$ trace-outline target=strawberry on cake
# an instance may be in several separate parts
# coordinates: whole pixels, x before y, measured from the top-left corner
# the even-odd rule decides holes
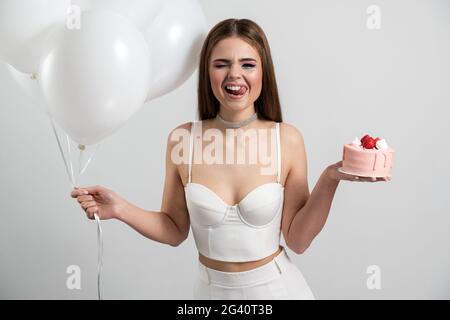
[[[394,154],[395,150],[388,145],[385,139],[373,138],[367,134],[360,139],[356,138],[349,144],[344,144],[343,151],[342,168],[338,169],[342,172],[353,175],[368,177],[390,177],[393,163]]]

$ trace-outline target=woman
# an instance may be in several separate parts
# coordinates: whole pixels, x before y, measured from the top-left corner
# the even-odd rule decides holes
[[[329,166],[324,170],[311,194],[308,189],[306,155],[302,135],[295,127],[283,122],[272,60],[268,43],[263,30],[255,23],[246,19],[228,19],[217,24],[209,33],[203,45],[199,67],[198,110],[201,121],[183,124],[172,131],[168,138],[166,156],[166,177],[161,212],[147,211],[133,205],[112,191],[100,186],[74,189],[71,194],[81,205],[91,220],[96,212],[101,219],[119,219],[150,239],[176,247],[187,238],[191,227],[199,251],[198,272],[194,293],[195,299],[315,299],[297,266],[292,263],[284,247],[280,245],[280,235],[283,234],[286,244],[294,253],[301,254],[306,250],[325,224],[339,180],[360,181],[387,181],[388,177],[376,180],[343,174],[338,171],[341,161]],[[260,149],[270,148],[268,161],[255,160],[255,146]],[[183,139],[181,153],[179,140],[186,132],[189,139]],[[234,154],[241,154],[240,161],[235,159]],[[223,161],[223,152],[227,161]]]

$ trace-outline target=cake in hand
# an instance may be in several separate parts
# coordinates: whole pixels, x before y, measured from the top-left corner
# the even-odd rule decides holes
[[[394,149],[390,147],[384,139],[376,138],[375,139],[367,134],[360,139],[355,138],[352,143],[344,145],[343,150],[342,168],[339,168],[341,172],[349,174],[367,177],[391,177],[391,171],[393,163],[394,153]]]

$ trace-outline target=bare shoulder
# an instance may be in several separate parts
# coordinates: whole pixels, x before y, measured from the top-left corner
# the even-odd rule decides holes
[[[191,134],[190,133],[190,131],[192,126],[192,122],[187,122],[179,125],[171,130],[168,135],[167,140],[167,144],[169,148],[171,148],[181,140],[183,136]]]
[[[285,161],[286,174],[289,175],[292,169],[297,168],[301,164],[306,165],[306,154],[304,141],[302,132],[298,128],[291,124],[285,123],[281,123],[280,128],[280,134],[282,153],[282,157]]]
[[[290,148],[304,148],[304,142],[303,135],[299,129],[293,125],[288,123],[282,122],[280,125],[280,133],[281,139],[283,144]]]
[[[171,130],[170,134],[179,130],[184,130],[182,129],[186,130],[190,131],[190,130],[192,126],[192,122],[185,122],[187,123],[183,123],[179,125]]]
[[[169,168],[175,168],[179,178],[183,185],[186,183],[188,171],[186,158],[189,150],[186,146],[186,142],[189,141],[192,124],[192,122],[187,122],[179,125],[172,129],[168,135],[167,139],[166,162],[166,166]]]

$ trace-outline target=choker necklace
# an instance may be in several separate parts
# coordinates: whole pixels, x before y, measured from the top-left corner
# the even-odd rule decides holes
[[[252,122],[257,119],[257,113],[254,113],[253,115],[246,119],[241,121],[233,122],[224,120],[220,115],[218,113],[216,117],[219,122],[221,122],[225,127],[230,128],[239,128],[248,124]]]

